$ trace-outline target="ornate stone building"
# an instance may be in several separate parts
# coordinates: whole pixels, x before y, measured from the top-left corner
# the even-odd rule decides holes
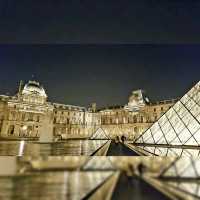
[[[68,138],[72,138],[77,137],[77,138],[81,137],[85,138],[90,136],[100,124],[101,123],[99,114],[88,110],[84,107],[80,107],[76,106],[68,105],[53,103],[54,108],[53,117],[53,127],[54,125],[53,133],[54,137],[62,137],[63,139]]]
[[[140,90],[135,90],[137,91],[133,91],[129,99],[128,105],[122,106],[115,106],[99,110],[101,117],[101,122],[103,127],[110,127],[110,129],[118,128],[119,135],[124,135],[129,138],[133,139],[143,132],[162,115],[178,100],[175,99],[162,101],[153,103],[149,101],[149,100],[145,95],[144,91]]]
[[[176,100],[174,100],[151,103],[142,90],[133,91],[132,95],[130,96],[128,104],[124,106],[116,106],[104,109],[96,110],[96,104],[93,104],[88,110],[84,107],[48,102],[47,99],[47,95],[43,87],[37,81],[30,81],[23,86],[21,81],[18,93],[14,96],[10,96],[0,95],[0,138],[18,139],[22,138],[27,139],[40,139],[40,141],[51,141],[55,139],[82,138],[89,138],[100,126],[104,128],[110,138],[114,138],[119,135],[120,136],[124,135],[128,138],[133,139],[143,132],[145,130],[176,102]]]
[[[56,138],[81,137],[88,137],[90,133],[94,128],[96,126],[100,124],[100,118],[98,114],[90,111],[83,107],[53,103],[47,101],[47,97],[46,93],[44,89],[38,82],[34,81],[30,81],[23,87],[21,81],[18,93],[14,96],[10,96],[0,95],[0,132],[1,138],[11,138],[9,139],[23,138],[34,139],[43,138],[44,141],[49,140]]]
[[[2,118],[1,129],[1,137],[18,138],[18,137],[37,138],[40,136],[40,132],[44,130],[48,131],[48,132],[52,130],[52,126],[50,126],[51,122],[51,114],[53,110],[53,106],[50,105],[47,101],[47,96],[42,86],[37,82],[33,81],[29,81],[22,90],[22,84],[20,84],[19,92],[14,96],[0,96],[1,111],[2,115],[1,120]]]

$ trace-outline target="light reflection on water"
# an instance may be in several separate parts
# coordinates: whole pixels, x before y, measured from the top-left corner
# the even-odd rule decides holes
[[[20,176],[8,177],[0,178],[0,200],[34,200],[38,199],[43,200],[78,200],[84,198],[89,192],[95,188],[100,184],[109,178],[115,173],[111,171],[109,172],[78,172],[80,171],[72,172],[68,172],[55,172],[37,173],[33,175]]]
[[[1,141],[0,144],[0,156],[20,156],[24,155],[24,156],[28,155],[33,156],[43,155],[50,156],[75,155],[90,155],[107,142],[106,140],[79,140],[75,139],[77,140],[69,140],[64,142],[46,143],[28,142],[20,141]]]

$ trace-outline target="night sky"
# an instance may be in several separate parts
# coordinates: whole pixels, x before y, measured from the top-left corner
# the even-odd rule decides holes
[[[69,104],[81,105],[86,106],[92,102],[97,102],[98,107],[119,104],[123,105],[127,103],[128,97],[133,89],[145,89],[151,100],[158,100],[174,98],[182,95],[195,83],[199,80],[200,70],[200,45],[132,45],[127,45],[0,45],[0,93],[3,94],[14,94],[17,89],[20,79],[27,81],[33,77],[42,83],[51,101]]]
[[[200,0],[47,0],[49,1],[41,0],[0,0],[0,43],[51,43],[140,43],[192,43],[200,42]]]
[[[51,101],[86,106],[95,101],[99,107],[110,105],[125,105],[132,90],[141,88],[145,90],[152,101],[179,97],[199,79],[200,69],[200,45],[196,44],[200,42],[200,0],[194,0],[80,0],[19,0],[0,0],[0,94],[15,94],[20,79],[27,81],[33,77],[43,84]]]

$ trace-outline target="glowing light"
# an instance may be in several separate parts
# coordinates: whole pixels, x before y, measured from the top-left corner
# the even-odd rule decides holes
[[[19,149],[18,156],[22,156],[23,155],[24,147],[25,142],[23,141],[21,141],[20,144]]]
[[[27,126],[23,126],[22,128],[24,131],[27,130]]]

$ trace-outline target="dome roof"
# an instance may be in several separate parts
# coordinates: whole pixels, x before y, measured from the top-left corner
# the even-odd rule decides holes
[[[39,82],[33,81],[29,81],[24,87],[24,89],[22,91],[22,95],[26,94],[27,95],[35,94],[43,97],[47,97],[47,96],[43,87],[41,86],[40,86]]]

